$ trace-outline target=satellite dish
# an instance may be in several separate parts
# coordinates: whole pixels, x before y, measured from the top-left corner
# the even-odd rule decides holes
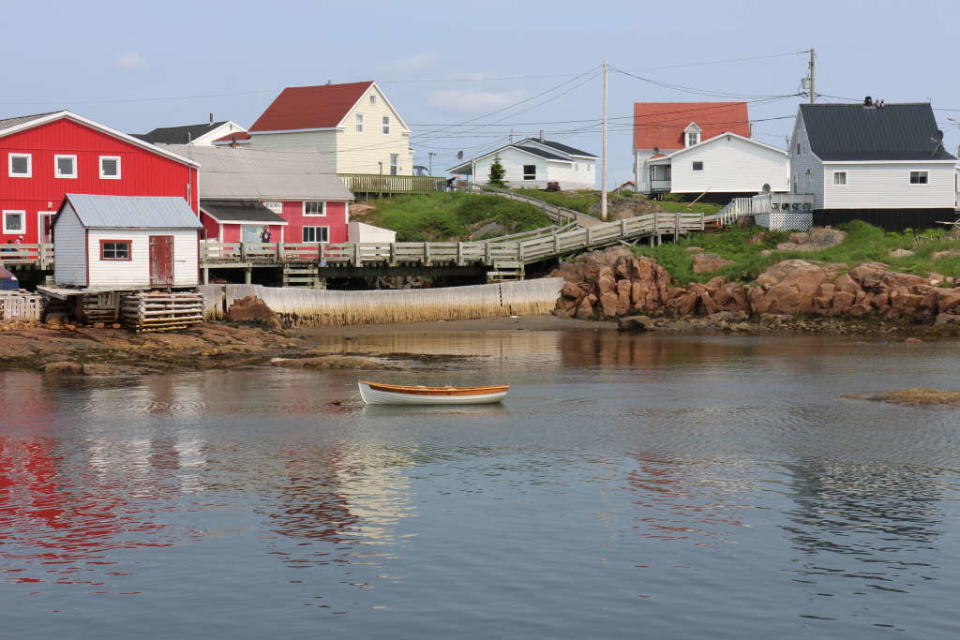
[[[464,152],[462,150],[457,153],[457,158],[458,160],[462,160],[464,156]]]

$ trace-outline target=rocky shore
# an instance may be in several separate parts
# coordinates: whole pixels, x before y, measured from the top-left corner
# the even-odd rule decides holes
[[[798,259],[785,260],[770,266],[752,282],[728,281],[720,275],[705,282],[676,286],[669,272],[652,259],[635,257],[627,247],[617,247],[583,256],[561,265],[556,273],[566,281],[554,312],[556,316],[581,319],[619,319],[622,329],[656,329],[789,330],[848,333],[909,332],[948,336],[960,335],[960,290],[938,274],[922,276],[892,271],[888,265],[872,262],[855,266]]]

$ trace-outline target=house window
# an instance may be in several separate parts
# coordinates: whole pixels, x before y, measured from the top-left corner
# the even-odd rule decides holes
[[[2,230],[4,234],[23,234],[25,231],[25,211],[3,211]]]
[[[687,140],[687,147],[692,146],[698,144],[700,141],[700,132],[686,132]]]
[[[928,184],[928,171],[911,171],[910,173],[909,180],[910,184]]]
[[[307,243],[324,243],[328,242],[329,228],[325,226],[308,226],[302,228],[302,242]]]
[[[99,156],[100,176],[101,179],[121,179],[121,158],[118,156]]]
[[[390,134],[390,116],[382,116],[382,134]]]
[[[536,180],[536,165],[523,165],[523,180]]]
[[[801,153],[801,144],[798,142],[796,145],[796,153],[799,154]]]
[[[369,104],[372,105],[376,105],[377,103],[377,97],[374,93],[369,96]]]
[[[303,203],[304,207],[303,214],[305,216],[313,216],[317,217],[322,216],[326,216],[325,202],[311,201],[307,201]]]
[[[100,240],[100,260],[105,261],[128,261],[132,260],[132,254],[131,250],[132,240]]]
[[[692,170],[695,171],[703,171],[703,169],[704,165],[702,161],[693,161],[692,164]]]
[[[390,175],[399,175],[399,154],[390,154]]]
[[[32,158],[31,154],[20,154],[12,153],[8,155],[8,177],[32,177]]]
[[[58,178],[77,178],[76,155],[55,155],[54,160],[55,176]]]
[[[833,173],[833,181],[834,185],[847,185],[847,172],[843,171],[837,171]]]
[[[364,129],[363,113],[357,113],[355,117],[355,128],[357,134],[362,134]]]

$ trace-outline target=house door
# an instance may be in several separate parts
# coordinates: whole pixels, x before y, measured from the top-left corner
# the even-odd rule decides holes
[[[52,226],[53,218],[57,212],[53,211],[38,211],[38,218],[39,222],[38,227],[38,242],[44,243],[48,243],[52,242]]]
[[[172,286],[174,282],[173,265],[173,236],[150,236],[149,241],[150,286]]]

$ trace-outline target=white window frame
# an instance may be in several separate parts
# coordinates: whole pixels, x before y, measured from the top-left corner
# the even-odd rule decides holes
[[[26,235],[26,210],[3,210],[0,214],[2,217],[2,233],[9,235]],[[8,227],[7,222],[7,216],[12,214],[19,216],[20,220],[20,229],[13,230]]]
[[[8,177],[15,178],[32,178],[32,154],[28,153],[8,153]],[[27,158],[27,173],[14,173],[13,168],[13,158]]]
[[[44,218],[51,218],[51,226],[50,230],[52,236],[52,218],[56,215],[57,211],[37,211],[37,236],[38,242],[46,242],[44,234],[45,227]]]
[[[305,226],[301,227],[301,239],[303,243],[318,244],[329,243],[329,226],[314,226]],[[325,238],[321,240],[308,240],[304,239],[304,232],[309,229],[315,230],[320,229],[326,230],[322,234]],[[317,231],[314,231],[314,235],[316,235]]]
[[[308,213],[307,209],[308,209],[307,205],[317,203],[317,201],[305,201],[301,204],[303,205],[302,214],[305,217],[326,217],[327,213],[327,205],[326,201],[320,201],[321,209],[321,213]]]
[[[686,135],[687,147],[691,147],[694,146],[700,142],[700,132],[696,131],[690,131],[685,134]]]
[[[929,170],[910,170],[908,177],[908,184],[915,186],[925,186],[929,185]],[[921,182],[920,181],[916,182],[913,181],[913,174],[918,174],[918,181],[921,176],[925,179]]]
[[[377,98],[376,94],[371,93],[369,97],[369,104],[372,105],[376,105],[377,103]]]
[[[99,156],[98,165],[99,163],[99,175],[100,179],[119,180],[122,178],[122,161],[121,156]],[[104,167],[103,165],[105,160],[116,160],[116,175],[108,175],[104,173]]]
[[[364,118],[362,113],[356,113],[355,116],[355,129],[356,133],[362,135],[364,132]]]
[[[691,164],[691,171],[695,171],[700,172],[704,170],[704,162],[701,160],[697,161],[692,161]],[[697,168],[698,163],[699,164],[699,168]]]
[[[390,175],[400,175],[400,153],[391,153],[389,167]]]
[[[56,178],[69,179],[76,179],[78,176],[77,155],[73,154],[54,154],[54,174]],[[64,174],[60,173],[59,160],[68,158],[72,160],[73,173],[69,174]]]
[[[848,183],[848,176],[847,171],[833,171],[833,186],[846,186]]]
[[[386,116],[382,116],[382,125],[381,129],[383,135],[389,135],[391,131],[391,120],[389,115],[384,115]]]

